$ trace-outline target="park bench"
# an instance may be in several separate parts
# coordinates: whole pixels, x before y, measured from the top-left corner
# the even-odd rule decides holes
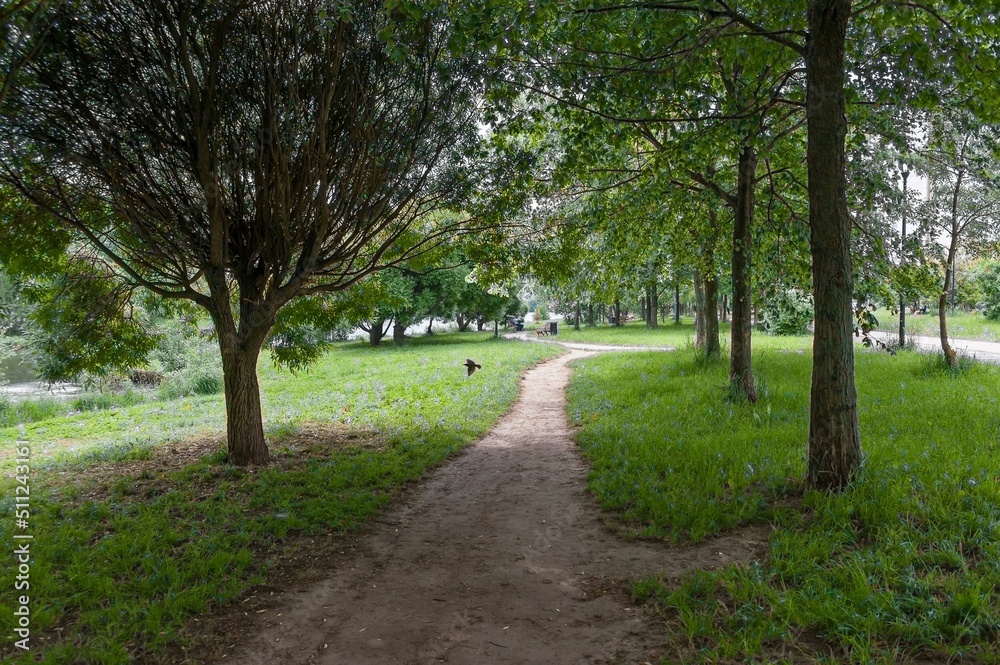
[[[536,336],[540,337],[543,336],[549,336],[552,332],[552,327],[553,327],[551,322],[546,322],[542,328],[536,329]]]

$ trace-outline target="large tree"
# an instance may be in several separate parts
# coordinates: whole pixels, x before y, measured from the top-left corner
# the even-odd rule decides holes
[[[215,324],[224,367],[229,461],[241,465],[268,462],[256,369],[259,354],[282,308],[296,298],[344,290],[379,268],[421,250],[454,225],[454,217],[432,215],[433,210],[458,206],[470,180],[460,167],[476,139],[477,57],[456,50],[447,16],[430,5],[322,0],[276,0],[262,4],[232,0],[79,0],[54,7],[47,40],[33,60],[24,64],[0,114],[2,177],[29,200],[81,234],[111,262],[120,277],[164,297],[190,300],[207,310]]]

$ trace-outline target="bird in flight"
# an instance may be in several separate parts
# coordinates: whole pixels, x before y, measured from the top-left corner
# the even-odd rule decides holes
[[[467,359],[464,364],[468,370],[468,376],[470,376],[474,373],[476,369],[481,369],[482,366],[471,359]]]

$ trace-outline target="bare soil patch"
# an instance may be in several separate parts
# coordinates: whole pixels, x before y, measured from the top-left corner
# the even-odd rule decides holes
[[[368,532],[351,538],[289,540],[267,587],[256,588],[212,617],[201,617],[184,631],[192,646],[167,656],[170,662],[318,664],[515,663],[651,663],[668,654],[670,640],[661,621],[633,603],[627,589],[630,579],[655,574],[678,578],[691,571],[751,560],[765,552],[769,530],[762,526],[742,529],[697,545],[669,547],[662,543],[622,540],[605,526],[586,486],[587,466],[573,441],[566,415],[565,389],[570,377],[569,362],[592,354],[576,350],[530,370],[522,377],[520,397],[514,407],[484,438],[412,488]]]
[[[129,483],[128,494],[150,495],[166,489],[173,484],[170,474],[195,464],[204,457],[226,450],[226,434],[218,432],[206,432],[179,441],[162,443],[151,449],[149,456],[138,459],[92,465],[82,469],[63,469],[45,474],[44,482],[50,486],[66,488],[77,487],[82,489],[74,498],[73,504],[106,500],[123,481]],[[336,423],[306,422],[275,443],[270,466],[277,466],[290,470],[305,467],[310,459],[328,457],[330,452],[350,446],[377,449],[386,446],[385,437],[373,431]],[[213,494],[222,478],[226,465],[220,462],[201,482],[205,494]],[[251,475],[255,470],[250,468],[245,471]]]

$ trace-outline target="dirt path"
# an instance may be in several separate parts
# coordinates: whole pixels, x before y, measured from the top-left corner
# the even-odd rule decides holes
[[[594,354],[575,350],[528,371],[522,379],[521,394],[514,407],[479,443],[432,474],[407,501],[385,515],[358,556],[303,593],[287,593],[282,607],[265,615],[254,638],[229,651],[219,663],[378,665],[445,662],[455,664],[518,663],[554,664],[658,662],[661,649],[656,627],[618,591],[625,579],[662,571],[678,577],[691,570],[752,558],[768,542],[765,529],[750,529],[694,547],[667,548],[659,544],[627,542],[615,537],[600,521],[598,508],[585,487],[587,467],[573,442],[566,416],[565,389],[570,378],[569,362]]]

